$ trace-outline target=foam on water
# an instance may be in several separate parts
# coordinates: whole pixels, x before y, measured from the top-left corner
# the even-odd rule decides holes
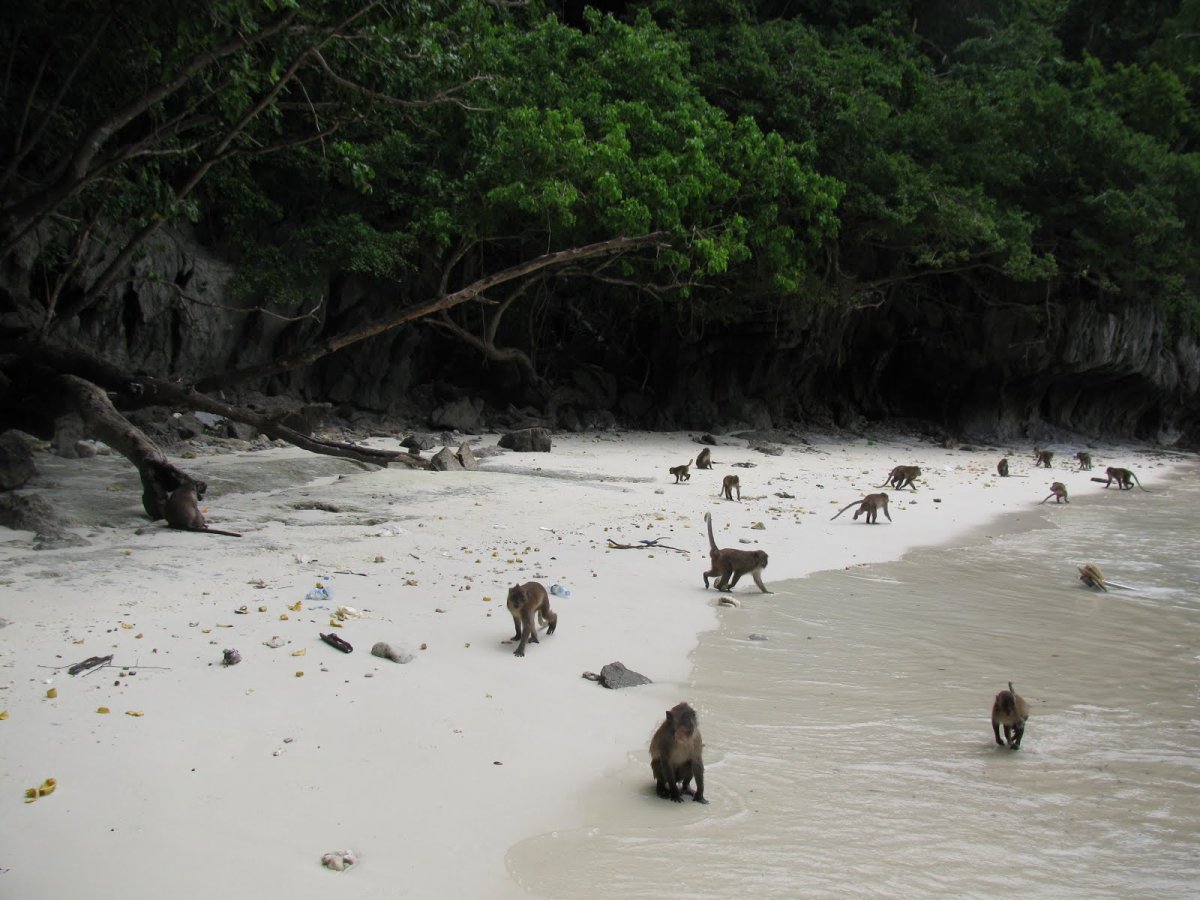
[[[1154,493],[1104,491],[999,523],[951,548],[919,551],[896,563],[823,573],[777,588],[775,596],[746,592],[742,609],[723,613],[721,629],[702,636],[687,697],[699,712],[705,737],[708,805],[664,803],[653,792],[645,748],[631,748],[624,766],[595,779],[581,815],[586,827],[532,838],[511,848],[509,870],[527,891],[550,897],[691,897],[952,896],[1194,897],[1200,894],[1200,543],[1196,529],[1200,472],[1187,472]],[[1011,679],[1033,710],[1020,752],[995,746],[989,722],[992,695]],[[1132,589],[1098,593],[1079,586],[1076,565],[1094,561],[1113,580]]]

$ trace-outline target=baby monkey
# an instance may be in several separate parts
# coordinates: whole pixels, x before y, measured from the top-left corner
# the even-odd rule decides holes
[[[650,742],[650,752],[652,772],[655,779],[657,796],[682,803],[684,793],[691,795],[695,802],[707,804],[704,794],[704,768],[702,758],[702,738],[697,725],[696,713],[685,701],[666,711],[664,722],[658,727]],[[696,784],[694,793],[688,786],[694,776]]]
[[[716,546],[710,514],[706,512],[704,517],[707,524],[710,543],[710,557],[711,569],[703,574],[705,588],[709,588],[709,578],[717,579],[715,586],[719,591],[730,592],[744,574],[748,574],[752,576],[756,584],[763,593],[772,593],[764,586],[760,573],[768,566],[768,555],[765,551],[757,550],[752,551],[729,548],[721,549]]]
[[[729,500],[734,500],[733,493],[736,489],[737,495],[737,499],[740,503],[740,479],[738,475],[730,475],[724,476],[721,489],[718,494],[718,497],[723,497]]]
[[[669,468],[669,473],[675,477],[675,483],[677,484],[681,482],[690,480],[690,474],[689,470],[692,460],[689,463]]]
[[[1056,499],[1056,503],[1064,502],[1069,503],[1067,487],[1061,482],[1053,482],[1050,487],[1051,493],[1046,496],[1041,503],[1043,504],[1053,497]]]
[[[1026,702],[1015,691],[1010,680],[1007,690],[1002,690],[995,696],[991,716],[991,721],[996,743],[1001,746],[1007,746],[1013,750],[1019,749],[1029,712]],[[1000,736],[1000,726],[1004,728],[1004,741]]]
[[[695,460],[695,464],[698,469],[705,470],[712,470],[711,451],[707,446],[700,451]]]
[[[210,528],[203,513],[199,507],[199,503],[207,487],[205,483],[189,479],[181,482],[170,495],[165,506],[164,513],[168,526],[179,530],[196,531],[235,537],[242,537],[239,533]]]
[[[859,504],[859,508],[854,514],[853,519],[857,520],[860,515],[865,515],[865,524],[876,524],[880,508],[890,523],[892,521],[888,509],[889,498],[887,493],[881,492],[868,495],[861,499],[852,502],[840,510],[830,521],[835,519],[856,504]]]
[[[508,590],[507,607],[514,620],[515,634],[513,640],[520,642],[513,655],[519,657],[525,657],[526,642],[540,643],[537,634],[537,623],[548,625],[546,634],[554,634],[557,623],[557,614],[551,611],[547,592],[542,584],[530,581],[522,585],[515,585]]]

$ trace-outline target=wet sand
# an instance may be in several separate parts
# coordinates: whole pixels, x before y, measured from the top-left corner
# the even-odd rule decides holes
[[[708,806],[667,803],[655,797],[644,746],[631,747],[623,764],[595,779],[585,801],[584,827],[531,838],[511,848],[507,863],[515,880],[537,896],[592,897],[599,883],[608,897],[778,897],[951,895],[956,896],[1193,897],[1200,893],[1200,537],[1196,529],[1200,474],[1193,467],[1148,493],[1101,493],[1008,515],[945,548],[916,550],[898,562],[850,567],[779,585],[775,596],[749,598],[742,609],[722,611],[720,629],[702,636],[690,684],[680,691],[699,711],[706,744]],[[996,747],[988,720],[992,696],[1011,679],[1032,708],[1021,750]],[[1132,591],[1093,592],[1076,581],[1076,565],[1091,561]]]

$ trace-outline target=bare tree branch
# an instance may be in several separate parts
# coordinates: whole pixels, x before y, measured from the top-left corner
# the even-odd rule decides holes
[[[621,237],[543,255],[486,276],[453,293],[441,296],[425,303],[405,308],[391,315],[335,336],[328,337],[292,354],[263,365],[252,366],[204,378],[197,386],[202,391],[260,379],[312,363],[342,349],[410,322],[456,306],[476,298],[492,287],[512,281],[549,267],[665,241],[667,232],[655,232],[632,237]]]

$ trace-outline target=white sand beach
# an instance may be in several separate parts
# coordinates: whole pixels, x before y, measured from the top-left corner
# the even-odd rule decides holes
[[[822,436],[782,443],[782,455],[755,452],[742,439],[720,438],[711,472],[692,468],[690,482],[674,484],[667,468],[694,458],[700,447],[689,433],[555,435],[552,453],[504,453],[481,460],[481,472],[376,470],[291,449],[216,454],[180,461],[210,482],[204,503],[211,526],[241,532],[242,538],[172,531],[141,514],[139,483],[127,462],[112,456],[69,461],[41,454],[39,476],[26,490],[41,493],[79,524],[86,547],[34,551],[30,533],[0,529],[0,897],[509,897],[526,895],[506,870],[505,853],[523,838],[580,825],[580,790],[646,743],[663,710],[689,697],[690,655],[700,634],[737,615],[761,597],[752,580],[732,592],[743,610],[720,608],[700,576],[709,567],[703,512],[712,511],[720,546],[759,547],[770,553],[767,586],[818,571],[897,559],[914,548],[940,546],[1008,511],[1033,508],[1062,480],[1073,497],[1105,490],[1092,480],[1107,464],[1135,469],[1141,481],[1153,489],[1184,457],[1146,448],[1096,446],[1096,470],[1079,472],[1070,457],[1081,445],[1054,444],[1055,468],[1035,470],[1031,446],[944,448],[919,438]],[[558,630],[514,658],[511,618],[503,606],[509,585],[528,580],[565,586],[571,596],[551,596]],[[889,470],[899,463],[924,470],[915,490],[891,491],[891,521],[867,527],[852,511],[829,521],[846,503],[879,489]],[[580,676],[617,660],[652,679],[653,685],[611,692]],[[351,849],[359,861],[344,873],[321,867],[322,853]],[[409,649],[415,658],[406,665],[369,653],[378,640]],[[717,498],[721,477],[738,473],[741,503]],[[66,667],[93,656],[113,655],[113,665],[69,675]],[[54,792],[25,804],[25,790],[55,779]],[[355,648],[348,655],[319,640],[333,630]],[[642,550],[608,548],[657,538],[660,547]],[[1070,504],[1039,507],[1047,516],[1071,516]],[[1014,477],[995,476],[1000,456],[1008,456]],[[237,649],[241,662],[221,666],[224,649]],[[330,622],[339,605],[362,615]],[[472,440],[476,447],[494,447],[495,434]],[[331,597],[306,599],[317,584]]]

